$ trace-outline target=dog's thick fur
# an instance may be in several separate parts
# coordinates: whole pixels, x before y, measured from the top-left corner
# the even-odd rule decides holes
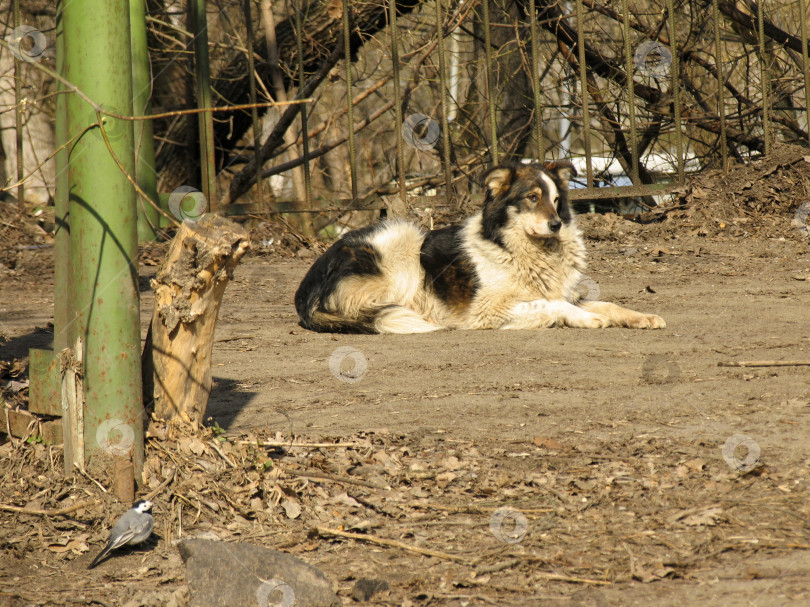
[[[303,326],[314,331],[378,333],[416,333],[445,329],[532,329],[556,326],[595,328],[614,326],[634,328],[665,328],[662,317],[628,310],[612,303],[584,300],[576,293],[585,267],[585,248],[567,197],[569,179],[576,172],[568,162],[544,163],[493,168],[485,177],[486,194],[483,209],[459,224],[428,232],[406,221],[390,220],[346,234],[323,254],[309,270],[295,295],[295,304]]]

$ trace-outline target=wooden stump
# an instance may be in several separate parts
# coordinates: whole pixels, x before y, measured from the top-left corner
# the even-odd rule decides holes
[[[198,424],[202,421],[211,388],[211,356],[217,317],[224,292],[236,266],[249,247],[248,233],[240,226],[216,215],[206,214],[196,223],[186,220],[179,228],[166,259],[151,284],[155,292],[155,306],[143,356],[143,380],[146,405],[154,398],[154,418]]]

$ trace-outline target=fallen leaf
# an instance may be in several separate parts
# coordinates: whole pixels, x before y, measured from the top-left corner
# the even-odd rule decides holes
[[[758,565],[754,565],[747,568],[745,575],[747,579],[762,579],[777,578],[782,575],[782,571],[772,566]]]
[[[202,441],[195,437],[196,438],[192,438],[188,446],[192,453],[199,456],[205,453],[206,447]]]
[[[361,504],[353,498],[349,496],[345,491],[335,496],[332,500],[333,504],[343,504],[355,508],[360,508]]]
[[[700,472],[704,470],[706,465],[705,461],[699,458],[695,458],[684,462],[684,466],[685,466],[690,470],[694,472]]]
[[[701,507],[693,508],[682,510],[668,516],[667,519],[668,523],[673,524],[693,516],[700,515],[707,512],[718,515],[723,512],[719,504],[710,504],[712,505]]]
[[[47,545],[47,547],[52,553],[61,554],[70,551],[74,551],[80,554],[89,550],[89,545],[81,539],[73,539],[65,543],[58,542]]]
[[[545,448],[551,450],[559,450],[563,449],[563,445],[555,439],[551,438],[537,436],[533,438],[533,444],[538,447]]]
[[[291,519],[294,519],[301,515],[302,510],[299,504],[293,500],[287,499],[281,504],[285,511],[286,516]]]
[[[458,476],[452,472],[447,472],[441,473],[436,476],[436,482],[439,487],[443,489]]]
[[[688,516],[681,520],[682,524],[689,526],[699,526],[703,525],[708,526],[713,526],[717,524],[717,520],[722,513],[722,508],[718,507],[713,507]]]
[[[450,456],[445,458],[440,461],[440,465],[444,468],[451,470],[456,470],[460,468],[461,464],[458,458],[454,456]]]

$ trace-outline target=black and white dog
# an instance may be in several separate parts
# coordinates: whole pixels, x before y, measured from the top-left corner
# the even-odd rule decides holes
[[[295,305],[304,327],[320,332],[414,333],[448,329],[531,329],[558,326],[593,328],[616,326],[635,328],[662,328],[667,325],[660,316],[632,311],[611,303],[583,300],[576,292],[586,264],[584,244],[567,197],[569,178],[576,173],[569,162],[499,166],[488,173],[484,180],[486,191],[483,209],[458,224],[428,232],[407,221],[390,220],[346,234],[326,251],[309,270],[295,295]]]

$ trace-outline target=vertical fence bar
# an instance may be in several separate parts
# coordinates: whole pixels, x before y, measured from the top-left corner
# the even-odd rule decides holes
[[[760,79],[763,108],[762,112],[764,144],[765,155],[769,154],[771,137],[770,128],[770,82],[769,67],[766,60],[766,54],[764,28],[764,4],[765,0],[760,0],[757,4],[758,40],[760,67]]]
[[[194,39],[193,40],[196,76],[195,81],[198,108],[203,109],[212,107],[210,77],[210,66],[208,48],[207,21],[205,10],[205,0],[191,0],[190,6]],[[208,202],[208,211],[216,211],[216,185],[213,117],[212,112],[200,112],[198,120],[199,128],[199,134],[201,177],[203,193]]]
[[[436,24],[438,36],[439,70],[441,114],[442,148],[445,182],[445,202],[449,206],[451,201],[452,187],[452,177],[450,155],[450,139],[448,119],[449,107],[447,84],[446,48],[444,39],[445,35],[443,24],[442,0],[436,0]]]
[[[679,67],[679,51],[676,36],[674,0],[667,0],[670,51],[672,59],[670,67],[671,73],[671,86],[674,109],[674,133],[676,148],[678,181],[682,183],[685,177],[684,170],[684,156],[681,118],[681,109],[679,83],[680,68]]]
[[[354,128],[354,119],[352,79],[351,44],[350,39],[351,29],[350,25],[349,0],[342,0],[342,13],[344,44],[344,49],[346,68],[347,104],[348,138],[350,171],[352,200],[356,201],[358,197],[357,173],[356,146]]]
[[[637,130],[635,108],[635,103],[633,59],[633,55],[630,42],[630,31],[629,19],[628,0],[622,0],[623,21],[622,26],[624,45],[624,51],[625,69],[627,77],[628,105],[630,125],[630,142],[632,163],[631,172],[631,177],[634,185],[639,184],[639,175],[638,166],[639,162],[638,153]]]
[[[802,68],[804,81],[805,103],[806,128],[808,135],[808,143],[810,143],[810,73],[808,73],[808,44],[807,21],[808,16],[807,11],[807,0],[799,0],[800,18],[800,33],[802,48]]]
[[[589,109],[589,93],[587,85],[586,60],[584,37],[584,28],[583,5],[582,0],[576,0],[577,37],[579,72],[582,106],[583,134],[583,142],[586,158],[586,173],[587,187],[592,189],[593,185],[592,153],[591,146],[590,116]]]
[[[261,144],[261,132],[258,113],[255,70],[254,45],[255,38],[250,7],[250,0],[243,0],[243,10],[246,28],[248,69],[250,102],[254,107],[251,108],[251,112],[255,161],[256,167],[256,189],[260,206],[264,200],[263,193],[263,187],[261,174],[263,166]]]
[[[313,206],[311,171],[309,160],[310,147],[309,144],[308,121],[308,107],[304,103],[300,108],[301,125],[302,135],[302,150],[304,161],[303,167],[307,208],[312,210]],[[300,7],[294,7],[295,17],[296,39],[296,51],[298,55],[298,69],[299,91],[303,89],[306,83],[303,50],[303,43],[302,38],[303,34],[302,23],[303,0]]]
[[[727,173],[728,159],[728,152],[726,132],[726,121],[724,99],[725,78],[722,57],[722,51],[720,29],[720,21],[719,0],[713,0],[713,22],[715,38],[715,54],[716,52],[715,64],[718,79],[717,100],[718,115],[720,122],[720,136],[721,164],[723,173]]]
[[[493,80],[493,62],[491,42],[490,17],[489,8],[489,0],[482,0],[482,11],[484,35],[485,55],[485,72],[487,88],[488,118],[489,122],[490,146],[492,162],[493,167],[499,163],[499,152],[497,134],[496,107],[496,95]]]
[[[530,0],[529,8],[531,51],[531,62],[535,117],[534,124],[536,157],[540,163],[544,160],[542,109],[543,110],[542,104],[539,57],[539,34],[537,26],[536,4],[536,0]]]
[[[393,77],[394,103],[396,126],[396,168],[399,194],[402,205],[406,203],[407,197],[404,152],[404,144],[402,132],[403,121],[400,79],[399,48],[398,50],[399,37],[397,24],[396,5],[395,0],[389,0],[389,25],[391,41],[391,49]]]
[[[14,61],[14,81],[15,103],[16,162],[17,194],[18,209],[21,216],[25,212],[24,197],[24,154],[22,93],[23,63],[20,58],[15,56]],[[19,0],[15,0],[13,7],[13,18],[15,30],[19,28],[21,24],[21,20]],[[18,41],[21,45],[22,40]]]

